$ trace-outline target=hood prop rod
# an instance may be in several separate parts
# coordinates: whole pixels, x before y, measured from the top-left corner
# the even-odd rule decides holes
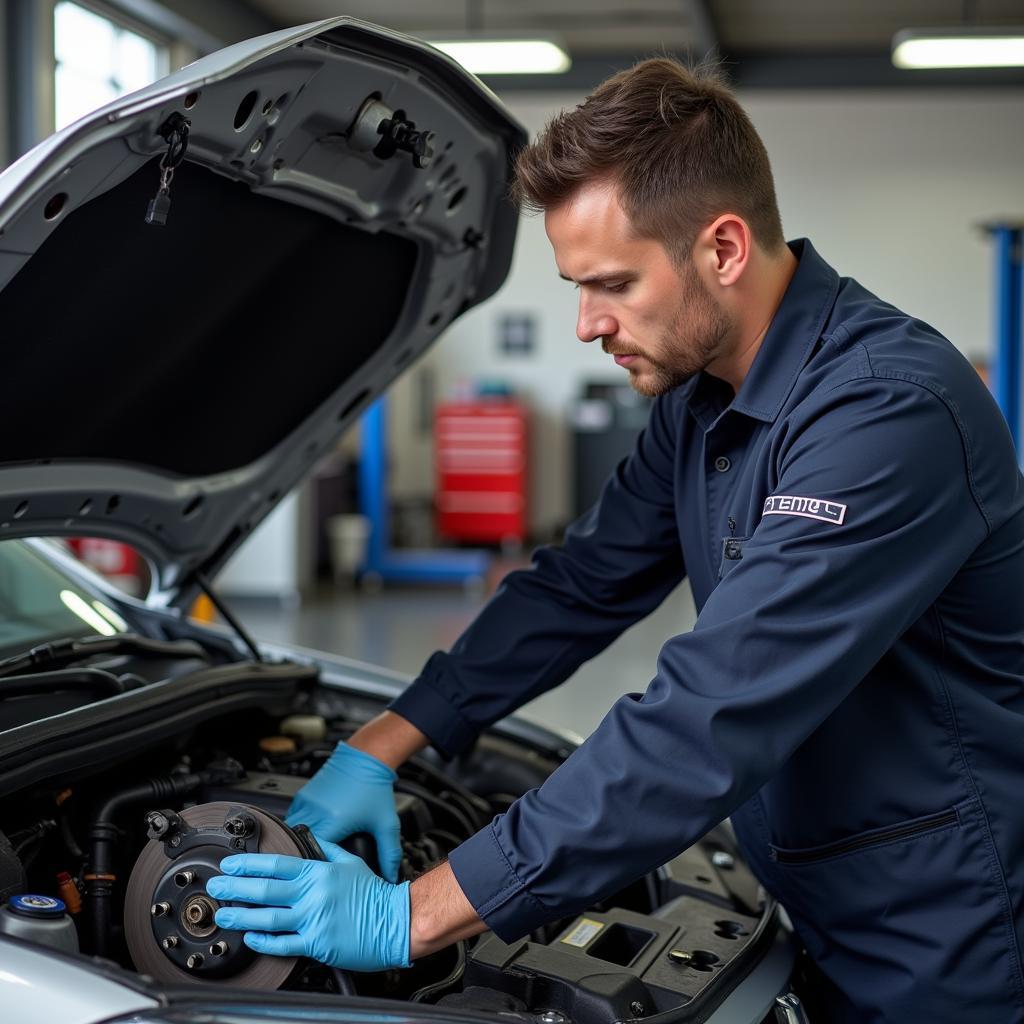
[[[260,653],[258,648],[249,634],[213,589],[210,581],[202,572],[196,571],[191,576],[201,591],[210,601],[221,616],[231,627],[248,648],[257,662],[261,662],[264,660]]]

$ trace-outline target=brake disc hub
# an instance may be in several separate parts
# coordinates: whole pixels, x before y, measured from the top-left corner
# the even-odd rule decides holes
[[[155,886],[150,911],[152,934],[163,955],[179,969],[202,978],[218,978],[238,974],[254,960],[256,954],[243,943],[241,932],[228,932],[217,927],[214,916],[221,903],[206,894],[205,883],[220,871],[219,862],[227,854],[224,845],[209,845],[190,849],[174,860],[168,860],[167,867]]]
[[[323,857],[306,830],[294,831],[276,818],[248,805],[219,802],[194,806],[178,814],[169,810],[152,811],[146,816],[150,840],[135,865],[126,891],[125,926],[129,951],[138,970],[162,981],[208,983],[230,978],[231,985],[268,990],[281,987],[299,963],[297,959],[257,955],[242,942],[242,932],[220,929],[213,917],[222,903],[205,893],[208,880],[220,872],[219,862],[231,853],[262,852],[318,859]]]

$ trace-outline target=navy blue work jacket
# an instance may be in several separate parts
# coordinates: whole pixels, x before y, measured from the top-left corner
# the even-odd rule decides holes
[[[449,654],[437,653],[393,707],[450,756],[466,747],[481,729],[558,683],[657,605],[687,575],[700,613],[693,631],[667,638],[646,691],[620,697],[591,737],[545,782],[451,854],[450,863],[469,900],[497,935],[509,941],[556,917],[576,913],[672,858],[728,815],[756,875],[788,910],[800,938],[836,989],[830,1021],[1007,1023],[1024,1018],[1024,486],[1006,424],[971,365],[941,335],[833,271],[805,239],[792,245],[799,266],[739,393],[704,373],[655,401],[648,425],[591,510],[569,528],[563,546],[540,549],[530,569],[511,574]]]

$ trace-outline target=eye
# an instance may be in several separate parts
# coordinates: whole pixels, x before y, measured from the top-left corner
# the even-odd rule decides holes
[[[611,283],[606,283],[605,288],[607,291],[618,294],[623,292],[627,286],[627,282],[613,284]]]

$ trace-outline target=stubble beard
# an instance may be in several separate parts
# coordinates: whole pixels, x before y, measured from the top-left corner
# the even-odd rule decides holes
[[[649,371],[643,373],[629,369],[631,386],[641,395],[654,398],[667,393],[682,385],[708,366],[719,352],[723,340],[732,328],[732,322],[716,303],[700,279],[692,263],[687,262],[681,274],[681,299],[672,320],[659,339],[658,351],[667,354],[656,361],[644,352],[643,357],[650,367]]]

